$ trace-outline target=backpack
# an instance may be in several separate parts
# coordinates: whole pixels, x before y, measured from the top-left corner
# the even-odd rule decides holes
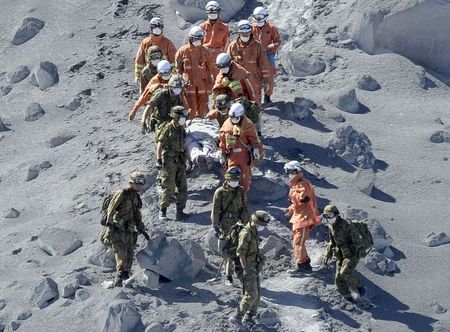
[[[108,208],[114,193],[109,195],[103,200],[101,212],[101,216],[100,223],[102,226],[107,226],[107,218]],[[119,206],[120,208],[120,205],[124,199],[126,194],[127,194],[127,190],[123,190],[124,192],[124,196],[122,197],[122,201],[120,202]]]
[[[256,102],[243,98],[235,100],[239,102],[244,106],[245,112],[245,116],[255,124],[258,122],[260,111],[260,109]]]
[[[229,234],[226,238],[225,240],[225,244],[222,250],[222,256],[225,258],[235,256],[239,240],[239,235],[240,231],[244,228],[244,225],[239,222],[232,226],[232,227]]]
[[[353,236],[352,240],[355,245],[357,253],[358,259],[365,257],[369,253],[371,248],[373,245],[373,238],[368,227],[366,222],[353,220],[348,223],[352,225],[356,232],[352,232]],[[357,236],[354,235],[357,234]]]

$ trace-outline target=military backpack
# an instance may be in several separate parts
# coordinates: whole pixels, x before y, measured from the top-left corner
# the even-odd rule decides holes
[[[107,218],[108,208],[114,193],[113,193],[111,194],[110,194],[103,200],[101,212],[101,217],[100,222],[102,226],[107,226]],[[119,205],[120,206],[124,200],[126,194],[129,191],[122,189],[124,191],[124,195]]]
[[[239,240],[239,234],[241,230],[245,227],[242,223],[239,222],[232,226],[232,227],[229,234],[226,238],[225,240],[225,244],[222,251],[222,256],[226,258],[229,257],[235,256]]]
[[[368,227],[366,222],[354,220],[350,221],[349,220],[349,224],[356,229],[356,232],[353,232],[356,236],[352,239],[355,245],[358,259],[365,257],[369,253],[371,248],[373,245],[373,238]]]

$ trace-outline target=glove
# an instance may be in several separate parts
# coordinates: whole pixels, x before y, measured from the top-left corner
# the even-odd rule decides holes
[[[136,85],[139,85],[140,81],[140,78],[137,76],[136,75],[134,81]]]
[[[267,47],[268,49],[272,49],[275,48],[275,44],[271,43],[273,44],[269,44]]]
[[[216,238],[219,238],[221,236],[221,232],[219,228],[220,227],[214,227],[214,234]]]
[[[324,266],[327,266],[329,261],[332,258],[328,256],[330,255],[323,255],[320,259],[320,264]]]
[[[140,130],[141,134],[145,135],[146,134],[148,130],[147,126],[145,122],[142,122],[140,126]]]
[[[253,149],[253,155],[254,159],[259,160],[261,157],[260,153],[258,149]]]
[[[270,87],[269,83],[264,83],[263,88],[264,88],[264,92],[267,92],[268,91]]]
[[[286,209],[285,210],[285,214],[283,215],[287,218],[289,218],[293,215],[292,214],[288,208]]]
[[[147,241],[151,240],[150,239],[150,238],[147,232],[143,232],[142,234]]]
[[[304,198],[300,200],[300,203],[308,203],[310,200],[309,196],[305,196]]]
[[[222,154],[219,158],[219,161],[222,166],[225,165],[226,161],[226,157],[223,155]]]
[[[156,169],[159,170],[161,170],[162,166],[162,161],[161,159],[157,159],[156,165]]]
[[[135,117],[136,111],[137,110],[133,109],[129,112],[128,116],[130,121],[134,121],[133,120]]]
[[[228,87],[230,83],[230,80],[226,77],[225,76],[222,80],[221,84],[225,87]]]

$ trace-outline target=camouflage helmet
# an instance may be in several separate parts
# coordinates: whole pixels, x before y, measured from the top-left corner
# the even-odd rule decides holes
[[[176,106],[172,107],[169,116],[170,114],[170,117],[178,121],[179,120],[181,116],[187,117],[189,113],[188,112],[183,106]]]
[[[145,176],[142,172],[136,171],[135,171],[131,173],[128,179],[128,182],[131,184],[145,185],[146,181],[146,177]]]
[[[325,215],[333,213],[331,214],[335,215],[338,215],[339,213],[339,211],[335,205],[328,204],[330,205],[326,205],[323,211],[324,216]]]
[[[270,215],[266,212],[262,210],[258,210],[251,216],[251,220],[258,226],[267,226],[270,220],[272,219]]]
[[[183,88],[184,86],[184,81],[181,75],[177,74],[173,75],[172,75],[168,82],[168,85],[173,88]]]
[[[160,48],[156,45],[153,45],[149,47],[146,53],[146,56],[147,60],[158,60],[162,59],[162,52]]]
[[[240,180],[242,171],[240,167],[235,166],[228,168],[227,171],[226,170],[224,177],[226,181],[238,181]]]
[[[217,108],[223,108],[227,107],[228,109],[231,105],[231,101],[230,98],[226,95],[225,94],[221,94],[217,96],[215,100]]]

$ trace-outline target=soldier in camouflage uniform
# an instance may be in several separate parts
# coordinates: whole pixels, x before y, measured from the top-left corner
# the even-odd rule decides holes
[[[217,120],[219,124],[219,128],[221,128],[224,122],[228,119],[228,115],[229,109],[231,105],[231,101],[229,97],[225,94],[221,94],[216,97],[214,104],[214,108],[213,111],[208,114],[208,118],[211,120]]]
[[[259,306],[260,296],[260,280],[259,276],[262,266],[261,262],[262,258],[260,255],[258,245],[259,240],[258,236],[258,232],[268,225],[268,223],[271,219],[270,215],[264,211],[258,210],[251,217],[251,221],[239,232],[239,240],[237,250],[237,255],[241,266],[236,266],[236,273],[241,282],[243,289],[243,297],[236,313],[230,317],[229,321],[236,324],[240,322],[251,324]]]
[[[176,192],[176,216],[175,220],[183,220],[189,216],[182,211],[186,207],[187,195],[186,162],[187,154],[185,146],[186,132],[184,127],[188,114],[187,110],[181,106],[174,106],[170,113],[171,121],[163,123],[158,130],[157,137],[157,162],[156,166],[160,171],[159,176],[161,184],[160,205],[159,219],[163,221],[167,220],[166,212]]]
[[[330,238],[326,251],[321,260],[322,264],[326,265],[334,254],[336,258],[336,265],[335,284],[338,290],[346,300],[353,301],[350,291],[350,288],[359,292],[360,296],[365,295],[365,290],[360,281],[353,273],[357,265],[359,260],[353,240],[360,235],[351,233],[357,231],[354,227],[350,227],[349,221],[341,217],[337,208],[333,205],[327,205],[324,209],[323,217],[328,221]]]
[[[154,45],[149,47],[146,53],[146,61],[147,63],[140,73],[140,94],[142,94],[146,87],[148,83],[154,76],[158,74],[157,69],[157,65],[162,59],[162,54],[161,50],[158,46]]]
[[[120,189],[113,194],[109,203],[107,213],[107,226],[102,234],[102,243],[109,245],[115,253],[117,275],[114,281],[114,286],[122,287],[122,280],[128,279],[131,270],[138,233],[140,233],[148,240],[149,236],[143,223],[141,214],[142,202],[139,193],[142,190],[145,183],[145,177],[142,173],[135,171],[129,176],[129,187],[125,189]]]
[[[223,248],[227,241],[226,239],[229,234],[232,227],[239,222],[244,225],[248,223],[250,219],[250,213],[248,209],[248,203],[246,193],[239,184],[241,171],[239,167],[231,167],[226,171],[224,184],[216,190],[213,199],[213,207],[211,213],[211,217],[212,225],[215,231],[215,235],[219,238],[219,253],[222,254]],[[225,274],[229,283],[232,284],[233,280],[232,276],[234,267],[233,263],[236,258],[236,256],[232,254],[225,258]]]

